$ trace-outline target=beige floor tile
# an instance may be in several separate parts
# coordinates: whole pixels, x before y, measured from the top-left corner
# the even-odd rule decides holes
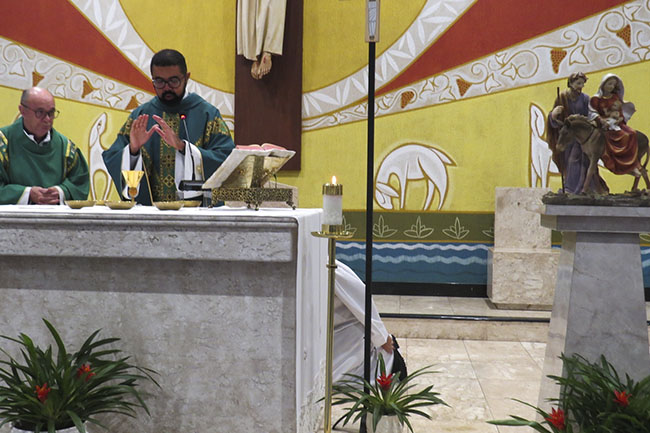
[[[460,394],[458,398],[450,397],[444,399],[448,406],[437,405],[423,410],[430,415],[434,421],[445,422],[464,422],[468,423],[483,422],[491,417],[490,411],[486,400],[481,398],[467,399],[460,398]]]
[[[451,297],[448,300],[454,314],[465,315],[489,315],[495,309],[486,298],[473,298]]]
[[[400,296],[400,314],[431,314],[435,315],[440,314],[452,314],[452,309],[449,303],[449,298],[445,297],[410,296]]]
[[[498,432],[501,433],[536,433],[536,430],[532,428],[528,427],[518,427],[502,426],[498,426]]]
[[[377,308],[380,313],[388,313],[395,314],[399,313],[400,296],[392,295],[373,295],[373,300]]]
[[[412,423],[415,433],[498,433],[497,428],[482,421],[459,421],[437,420],[425,420],[427,419],[418,420],[414,419]]]
[[[443,378],[476,379],[473,367],[468,357],[462,341],[408,339],[407,354],[407,368],[410,373],[428,366],[433,366],[429,369],[436,371],[436,373],[423,376],[421,379],[427,383],[435,383],[438,378]]]
[[[474,367],[471,362],[457,361],[453,361],[433,364],[432,369],[437,373],[434,373],[433,378],[434,384],[438,377],[442,378],[463,379],[468,379],[475,380],[477,379]]]
[[[412,352],[419,355],[426,353],[430,359],[435,362],[456,361],[469,361],[469,357],[463,341],[459,340],[439,339],[427,339],[409,338],[404,340],[408,343],[408,352]]]
[[[417,383],[423,386],[434,385],[433,390],[440,394],[440,398],[448,404],[455,406],[459,402],[465,402],[471,400],[475,400],[484,394],[477,378],[463,378],[439,375],[438,373],[432,375],[425,375]]]
[[[518,358],[498,361],[472,361],[472,366],[479,380],[490,379],[515,380],[515,379],[535,381],[540,382],[542,377],[542,371],[535,361],[529,358]]]
[[[465,340],[464,342],[471,361],[497,361],[515,358],[521,358],[530,359],[530,356],[521,344],[520,342],[504,341],[475,341]]]
[[[529,353],[532,358],[538,365],[540,369],[543,369],[546,347],[546,343],[528,342],[523,342],[521,343],[525,350]]]
[[[540,385],[540,380],[535,381],[518,378],[513,380],[495,379],[479,379],[486,400],[491,412],[492,419],[506,419],[512,414],[530,419],[535,419],[536,413],[534,409],[512,399],[518,399],[536,406],[538,398]]]

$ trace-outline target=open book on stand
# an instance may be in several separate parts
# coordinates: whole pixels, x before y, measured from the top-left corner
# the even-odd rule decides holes
[[[262,202],[285,202],[295,209],[291,189],[281,188],[264,188],[265,184],[280,170],[289,159],[295,155],[295,151],[288,150],[276,145],[267,143],[260,145],[237,146],[224,162],[202,186],[202,190],[212,190],[212,204],[224,201],[236,201],[245,202],[249,208],[253,206],[257,210]]]
[[[203,189],[226,188],[260,188],[274,175],[280,170],[289,159],[294,156],[295,152],[273,144],[266,143],[262,145],[237,146],[223,163],[203,185]]]

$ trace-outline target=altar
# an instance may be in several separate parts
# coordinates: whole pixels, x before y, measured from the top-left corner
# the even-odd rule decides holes
[[[73,210],[65,206],[0,206],[0,333],[11,337],[23,332],[44,346],[51,343],[41,317],[51,321],[67,344],[75,350],[92,331],[101,328],[100,337],[120,337],[119,347],[137,364],[157,370],[161,388],[146,384],[151,418],[141,411],[137,419],[110,416],[104,418],[112,433],[205,432],[314,432],[319,424],[317,402],[323,395],[327,297],[326,242],[309,234],[321,228],[321,209],[288,209],[258,210],[223,208],[192,208],[169,212],[143,206],[121,211],[99,206]],[[2,347],[16,354],[12,345],[2,341]]]

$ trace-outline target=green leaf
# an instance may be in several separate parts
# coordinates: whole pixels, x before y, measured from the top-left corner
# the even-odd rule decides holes
[[[139,385],[145,381],[151,381],[159,387],[153,376],[158,374],[153,370],[130,364],[128,356],[124,356],[119,349],[105,347],[121,341],[117,338],[96,339],[100,330],[95,331],[87,338],[78,351],[72,353],[67,350],[59,334],[51,323],[42,319],[56,343],[56,355],[50,345],[44,350],[36,346],[28,335],[22,334],[17,338],[0,336],[8,342],[19,345],[21,359],[14,359],[4,348],[0,350],[6,359],[0,359],[0,425],[16,422],[31,424],[38,430],[54,428],[73,424],[83,433],[85,420],[101,426],[92,416],[97,414],[106,413],[135,416],[137,408],[150,413],[144,399],[148,394],[139,391]],[[35,385],[41,386],[46,383],[51,390],[43,403],[37,399]],[[82,364],[90,365],[94,377],[88,374],[78,377],[77,372]]]

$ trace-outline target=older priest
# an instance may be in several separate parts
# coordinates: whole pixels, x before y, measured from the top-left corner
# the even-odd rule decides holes
[[[65,200],[86,200],[89,192],[89,173],[86,161],[80,150],[67,138],[53,128],[53,121],[59,113],[56,109],[54,99],[50,92],[44,89],[34,87],[24,91],[18,107],[21,115],[13,124],[0,129],[0,204],[63,204]]]
[[[184,58],[180,52],[168,49],[155,54],[151,61],[152,82],[156,97],[134,110],[124,124],[112,146],[103,153],[104,161],[117,188],[126,198],[130,198],[121,174],[121,170],[145,170],[151,189],[150,193],[146,181],[142,182],[135,198],[138,203],[152,205],[150,196],[155,201],[177,201],[177,189],[181,180],[205,180],[223,163],[234,147],[230,132],[218,109],[196,94],[185,92],[190,75]],[[184,198],[189,198],[191,193],[186,193]]]

